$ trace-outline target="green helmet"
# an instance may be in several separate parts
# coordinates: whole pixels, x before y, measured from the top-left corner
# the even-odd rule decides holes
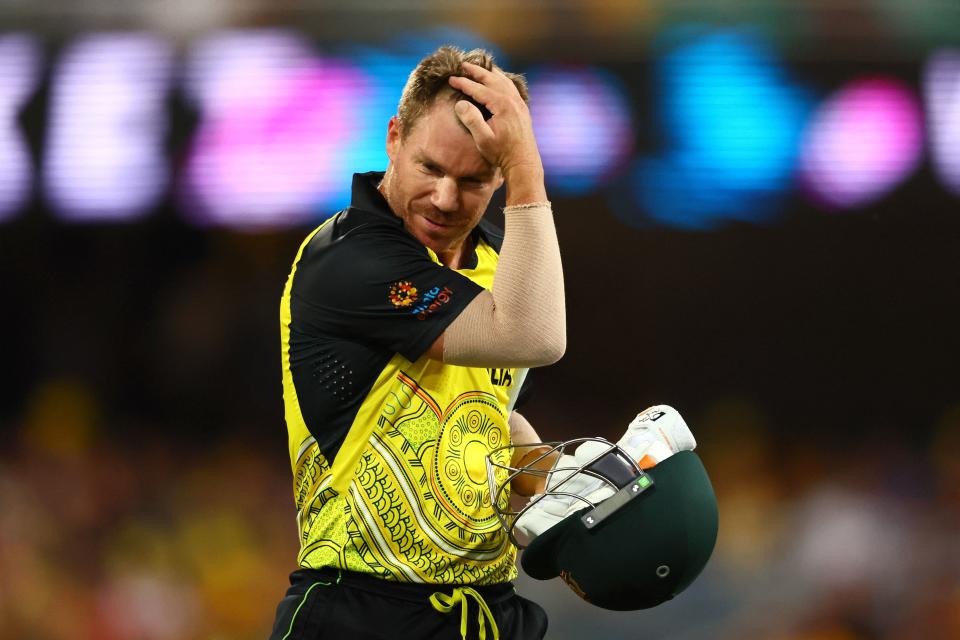
[[[576,594],[594,605],[611,610],[636,610],[652,607],[672,598],[688,587],[704,568],[714,549],[718,530],[718,508],[712,486],[700,458],[692,451],[677,452],[646,471],[641,470],[620,447],[601,439],[587,439],[601,441],[610,446],[605,453],[579,468],[579,472],[600,479],[611,488],[598,503],[580,498],[585,506],[544,531],[527,546],[521,557],[521,567],[533,578],[543,580],[561,577]],[[506,511],[502,491],[493,497],[494,506],[515,543],[513,525],[522,512]],[[554,445],[553,450],[562,452],[565,445],[579,440]],[[501,489],[511,478],[512,474],[500,485]]]

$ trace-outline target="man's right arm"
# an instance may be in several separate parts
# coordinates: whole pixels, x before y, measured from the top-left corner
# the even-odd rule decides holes
[[[551,211],[548,205],[505,211],[506,227],[498,265],[491,291],[483,291],[473,299],[428,350],[429,357],[453,364],[478,367],[503,366],[537,367],[554,363],[562,357],[566,346],[566,325],[562,268]]]
[[[484,105],[494,115],[486,122],[477,107],[464,100],[455,105],[457,115],[470,132],[480,152],[488,162],[500,168],[506,183],[505,233],[492,289],[478,294],[428,350],[429,357],[453,364],[468,366],[543,366],[560,360],[566,348],[566,327],[562,267],[551,207],[546,198],[543,169],[528,108],[510,79],[497,69],[491,71],[465,63],[464,68],[469,77],[452,77],[449,84]]]

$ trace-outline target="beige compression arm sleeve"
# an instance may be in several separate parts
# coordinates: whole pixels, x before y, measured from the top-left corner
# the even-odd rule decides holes
[[[550,203],[542,202],[504,208],[505,234],[491,291],[480,293],[449,326],[444,334],[443,361],[457,365],[481,367],[541,366],[554,363],[563,355],[566,345],[565,301],[560,253]]]

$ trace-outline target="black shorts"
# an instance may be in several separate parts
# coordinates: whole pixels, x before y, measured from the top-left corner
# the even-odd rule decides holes
[[[458,585],[431,585],[390,582],[366,575],[332,569],[296,571],[290,575],[291,587],[278,607],[271,640],[462,640],[463,603],[454,604],[446,614],[437,610],[429,599],[437,592],[450,596]],[[518,595],[511,582],[497,585],[472,587],[482,598],[491,613],[501,640],[542,640],[547,630],[547,615],[539,605]],[[487,640],[495,638],[492,626],[475,597],[471,595],[462,599],[466,604],[466,637],[472,640],[480,638],[478,617],[484,617]]]

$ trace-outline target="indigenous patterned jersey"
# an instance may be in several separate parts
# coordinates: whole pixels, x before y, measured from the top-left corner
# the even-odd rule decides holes
[[[484,457],[493,449],[508,444],[507,402],[517,371],[454,366],[426,358],[425,351],[478,293],[492,285],[502,235],[484,221],[474,232],[475,256],[466,268],[454,271],[442,265],[435,254],[410,235],[375,188],[383,174],[355,175],[352,204],[312,232],[300,247],[283,293],[280,309],[284,399],[301,547],[298,562],[304,568],[334,567],[375,575],[390,580],[430,583],[494,584],[515,578],[515,553],[490,506]]]

